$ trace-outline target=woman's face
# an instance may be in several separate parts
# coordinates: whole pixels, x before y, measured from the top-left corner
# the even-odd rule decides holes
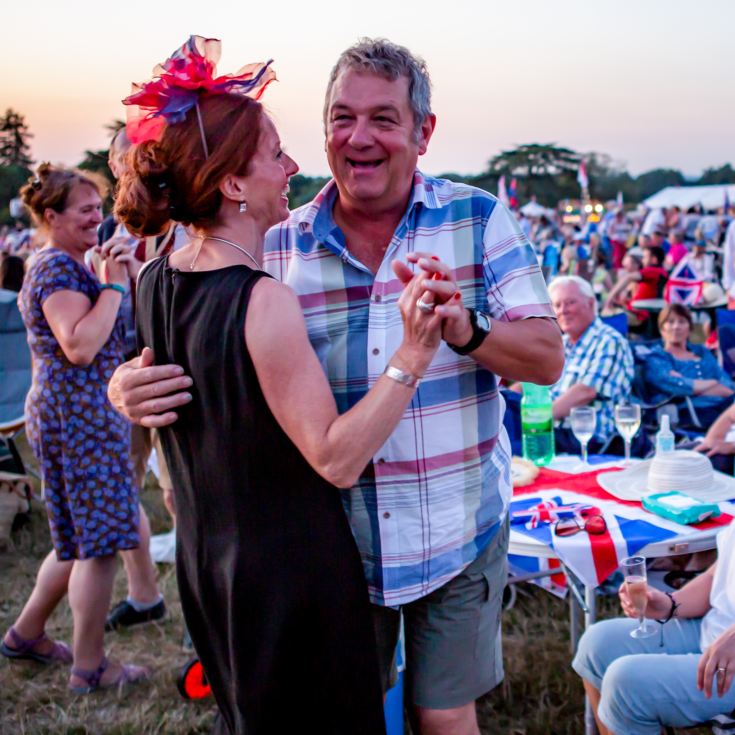
[[[250,164],[250,170],[245,178],[247,189],[247,213],[258,221],[264,231],[287,218],[289,214],[288,203],[288,183],[291,176],[298,172],[298,165],[282,150],[280,139],[273,123],[267,116],[262,115],[261,130],[258,146]]]
[[[689,322],[682,316],[675,314],[671,314],[664,322],[661,327],[661,334],[664,341],[665,345],[672,344],[681,344],[686,343],[690,333],[690,329]]]
[[[85,251],[97,244],[97,229],[103,219],[102,214],[102,200],[94,187],[87,184],[77,184],[70,192],[67,200],[65,209],[60,213],[50,209],[46,210],[46,220],[54,244],[68,250]]]

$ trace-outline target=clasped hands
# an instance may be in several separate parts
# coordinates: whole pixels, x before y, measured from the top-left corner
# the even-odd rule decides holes
[[[110,239],[95,248],[95,251],[109,268],[108,264],[114,263],[125,267],[127,277],[131,280],[135,281],[142,266],[143,262],[137,259],[129,236],[113,235]]]
[[[408,263],[416,265],[421,269],[416,273],[406,264],[397,260],[392,262],[393,271],[406,288],[414,278],[422,279],[424,291],[420,299],[424,304],[435,304],[434,312],[442,317],[442,337],[446,343],[462,346],[470,341],[473,331],[468,312],[463,302],[461,293],[454,279],[451,269],[436,256],[426,252],[414,251],[405,256]]]

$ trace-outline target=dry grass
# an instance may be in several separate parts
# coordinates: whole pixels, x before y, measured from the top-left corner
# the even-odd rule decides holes
[[[64,667],[43,667],[30,663],[0,661],[0,733],[28,733],[48,735],[120,735],[163,734],[190,735],[209,732],[215,716],[211,701],[195,703],[182,700],[174,684],[180,667],[191,657],[180,646],[183,627],[174,572],[170,566],[159,566],[159,579],[170,613],[163,623],[107,635],[108,652],[113,657],[149,666],[153,672],[151,682],[119,692],[106,691],[87,697],[71,696],[66,687],[68,672]],[[515,607],[504,615],[505,683],[477,702],[482,735],[573,735],[583,732],[583,698],[580,683],[570,668],[568,605],[535,588],[524,587]],[[40,561],[51,546],[43,508],[36,506],[31,525],[15,533],[10,548],[0,552],[0,631],[4,631],[13,621],[31,589]],[[151,486],[143,496],[155,532],[167,527],[167,517],[156,488]],[[60,606],[49,623],[48,634],[69,641],[71,633],[71,617],[67,605]],[[115,600],[125,595],[125,574],[117,575]],[[615,614],[614,604],[602,600],[602,614]],[[309,723],[304,723],[304,732],[313,732]]]

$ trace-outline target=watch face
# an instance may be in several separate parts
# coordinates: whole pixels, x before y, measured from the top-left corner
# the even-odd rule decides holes
[[[491,326],[490,317],[486,314],[480,311],[476,311],[477,324],[480,329],[486,332],[491,332]]]

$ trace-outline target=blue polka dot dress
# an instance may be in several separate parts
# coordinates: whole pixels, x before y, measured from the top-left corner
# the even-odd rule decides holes
[[[26,427],[29,443],[40,464],[44,487],[44,495],[53,543],[59,560],[83,559],[104,556],[139,546],[137,489],[133,486],[129,450],[130,424],[112,408],[106,394],[107,384],[114,370],[123,360],[124,325],[120,314],[109,338],[89,366],[75,366],[66,358],[43,313],[42,305],[56,291],[67,290],[84,293],[94,305],[100,293],[99,283],[87,269],[61,250],[46,248],[31,258],[19,300],[20,310],[28,332],[28,340],[33,360],[33,382],[26,401]]]

